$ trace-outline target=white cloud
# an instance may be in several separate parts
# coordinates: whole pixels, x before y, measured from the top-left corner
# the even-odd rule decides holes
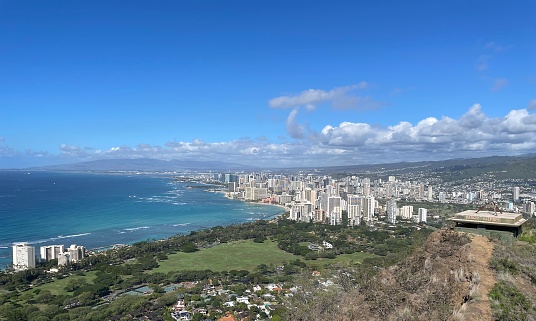
[[[294,108],[290,113],[287,119],[286,124],[286,128],[287,132],[291,137],[296,139],[300,139],[305,137],[305,131],[304,126],[298,123],[296,119],[296,117],[298,113],[298,108]]]
[[[286,96],[282,96],[274,98],[269,101],[269,105],[273,108],[293,108],[288,116],[285,124],[288,135],[295,139],[302,139],[307,137],[314,140],[318,133],[313,132],[306,126],[299,123],[296,119],[300,108],[304,107],[308,110],[314,110],[318,104],[329,102],[333,109],[342,110],[352,109],[357,110],[367,110],[379,108],[383,103],[375,100],[368,96],[356,96],[352,91],[365,89],[369,87],[368,82],[363,82],[349,86],[335,88],[329,91],[317,89],[312,89],[306,90],[297,95]]]
[[[439,118],[427,117],[415,123],[403,121],[387,126],[378,126],[365,123],[344,121],[337,125],[326,125],[322,130],[316,131],[295,122],[299,109],[293,109],[287,120],[287,130],[294,133],[293,139],[271,141],[267,139],[244,139],[216,142],[208,142],[199,138],[188,142],[178,141],[171,141],[160,146],[143,143],[136,146],[115,146],[108,149],[96,149],[64,144],[59,146],[59,155],[51,155],[43,152],[19,151],[4,144],[0,145],[0,167],[31,166],[103,159],[124,158],[142,158],[196,160],[218,160],[265,167],[348,165],[356,164],[447,159],[465,157],[477,157],[491,155],[508,155],[534,152],[536,148],[536,114],[528,109],[512,110],[502,117],[488,117],[478,103],[468,108],[466,113],[457,118],[444,116]],[[40,164],[30,164],[31,160]]]
[[[335,128],[331,126],[327,126],[322,130],[323,142],[329,145],[340,146],[361,146],[365,145],[370,138],[374,136],[374,131],[372,127],[368,124],[362,123],[358,123],[344,122],[339,125],[340,126]]]
[[[382,150],[384,155],[401,151],[408,151],[405,156],[427,158],[431,156],[439,156],[443,158],[453,158],[463,156],[475,151],[487,154],[500,154],[523,150],[530,152],[532,148],[536,148],[536,115],[530,113],[525,109],[511,111],[503,118],[488,118],[481,110],[480,105],[476,104],[466,113],[457,120],[449,117],[438,119],[431,117],[422,120],[415,125],[408,122],[401,122],[396,125],[380,128],[373,127],[367,124],[343,122],[338,126],[326,126],[322,131],[323,141],[326,145],[345,149],[347,153],[360,153],[367,154]],[[431,151],[435,155],[430,155]]]
[[[269,101],[269,105],[273,108],[290,108],[301,107],[303,106],[310,110],[316,109],[316,105],[326,102],[331,102],[339,108],[343,108],[346,109],[356,105],[357,101],[352,100],[352,91],[368,88],[368,83],[363,81],[359,83],[349,86],[335,88],[329,91],[318,89],[310,89],[303,91],[297,95],[293,95],[281,96],[274,98]]]
[[[9,146],[0,146],[0,157],[9,157],[17,155],[18,153],[15,149]]]
[[[72,145],[61,144],[59,150],[60,148],[61,153],[66,156],[72,156],[83,157],[87,155],[87,150],[78,146]]]

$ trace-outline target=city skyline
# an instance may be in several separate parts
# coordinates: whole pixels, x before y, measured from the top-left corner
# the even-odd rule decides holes
[[[178,2],[78,3],[29,1],[22,3],[0,3],[0,39],[4,45],[0,53],[0,168],[19,168],[115,158],[142,158],[221,161],[275,167],[350,165],[532,153],[536,148],[536,45],[535,5],[532,1],[431,3],[426,1],[357,3],[346,1],[330,5],[318,1],[300,2]]]

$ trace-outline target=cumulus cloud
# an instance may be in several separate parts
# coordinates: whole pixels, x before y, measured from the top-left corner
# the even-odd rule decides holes
[[[406,151],[422,157],[430,157],[425,154],[432,152],[444,158],[458,157],[462,154],[471,155],[472,152],[491,154],[525,150],[529,151],[536,148],[536,115],[531,114],[525,109],[511,111],[503,118],[489,118],[482,111],[480,105],[476,104],[457,120],[449,117],[438,119],[431,117],[422,120],[415,125],[408,122],[403,122],[384,128],[375,128],[368,124],[344,122],[337,126],[327,126],[322,130],[323,144],[344,149],[349,153],[360,152],[366,154],[382,149],[385,155],[401,151]]]
[[[0,146],[0,157],[9,157],[17,155],[18,153],[15,149],[9,146]]]
[[[318,136],[315,132],[311,131],[308,127],[298,122],[297,117],[300,108],[304,107],[310,111],[315,109],[318,104],[325,103],[330,103],[333,109],[342,110],[369,110],[378,108],[383,104],[375,100],[369,96],[363,96],[355,95],[353,91],[367,89],[369,86],[367,82],[363,82],[349,86],[335,88],[329,91],[318,89],[308,89],[296,95],[282,96],[274,98],[269,101],[269,105],[273,108],[292,108],[286,120],[285,124],[287,132],[291,138],[298,139],[302,139],[306,138],[313,139]]]
[[[298,112],[298,108],[294,108],[290,113],[286,121],[286,128],[287,132],[291,137],[296,139],[300,139],[305,137],[305,131],[304,126],[298,123],[296,119]]]
[[[292,109],[286,124],[288,131],[293,133],[292,138],[278,139],[275,143],[267,139],[252,139],[246,138],[229,141],[208,142],[200,138],[189,141],[169,141],[160,146],[145,143],[134,146],[116,146],[105,149],[94,149],[64,144],[59,146],[59,155],[28,151],[21,152],[4,144],[0,145],[0,164],[14,164],[20,167],[25,163],[20,160],[30,158],[45,163],[63,163],[99,159],[142,158],[196,160],[218,160],[265,167],[346,165],[403,161],[435,160],[465,157],[476,157],[494,155],[509,155],[533,152],[536,148],[536,113],[528,108],[512,110],[501,117],[488,117],[479,104],[475,104],[459,117],[427,117],[415,123],[403,121],[385,126],[379,126],[361,122],[344,121],[338,124],[326,124],[323,128],[316,131],[308,127],[297,123],[298,109]]]
[[[492,155],[506,155],[530,152],[536,149],[536,115],[526,109],[512,110],[503,117],[490,117],[485,114],[479,104],[475,104],[458,118],[444,116],[440,118],[428,117],[414,123],[403,121],[387,126],[378,126],[365,123],[344,121],[337,125],[327,125],[317,132],[296,122],[299,109],[293,109],[287,120],[287,129],[294,139],[274,143],[264,139],[243,139],[226,142],[208,142],[198,139],[187,142],[168,142],[162,147],[139,145],[134,148],[117,148],[112,151],[107,151],[108,157],[117,156],[118,151],[139,157],[145,157],[171,159],[215,159],[262,166],[319,166],[406,161],[431,160]]]
[[[86,150],[83,148],[75,145],[71,145],[61,144],[59,149],[63,155],[70,156],[76,156],[81,157],[85,155],[86,155]]]
[[[331,102],[338,106],[338,108],[342,108],[346,109],[354,106],[359,107],[356,103],[358,102],[353,99],[352,92],[356,90],[360,90],[368,88],[368,83],[364,81],[360,82],[360,83],[349,86],[335,88],[329,91],[318,89],[308,89],[296,95],[279,96],[270,100],[269,105],[273,108],[294,108],[303,106],[310,110],[314,110],[319,103]]]

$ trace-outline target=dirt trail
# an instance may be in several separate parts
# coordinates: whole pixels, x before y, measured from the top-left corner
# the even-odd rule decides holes
[[[469,321],[492,320],[491,306],[488,295],[496,282],[495,276],[489,265],[489,262],[492,256],[494,247],[493,243],[486,237],[477,235],[472,236],[471,250],[471,254],[474,259],[474,268],[473,273],[478,273],[480,276],[480,281],[477,294],[475,300],[470,301],[465,308],[463,321]]]

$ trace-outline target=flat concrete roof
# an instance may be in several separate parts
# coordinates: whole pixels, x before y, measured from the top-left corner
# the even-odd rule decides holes
[[[518,227],[527,221],[521,214],[515,213],[503,213],[486,210],[479,211],[475,210],[466,210],[466,211],[458,213],[452,218],[449,219],[456,222],[465,223],[491,225],[513,227]]]

